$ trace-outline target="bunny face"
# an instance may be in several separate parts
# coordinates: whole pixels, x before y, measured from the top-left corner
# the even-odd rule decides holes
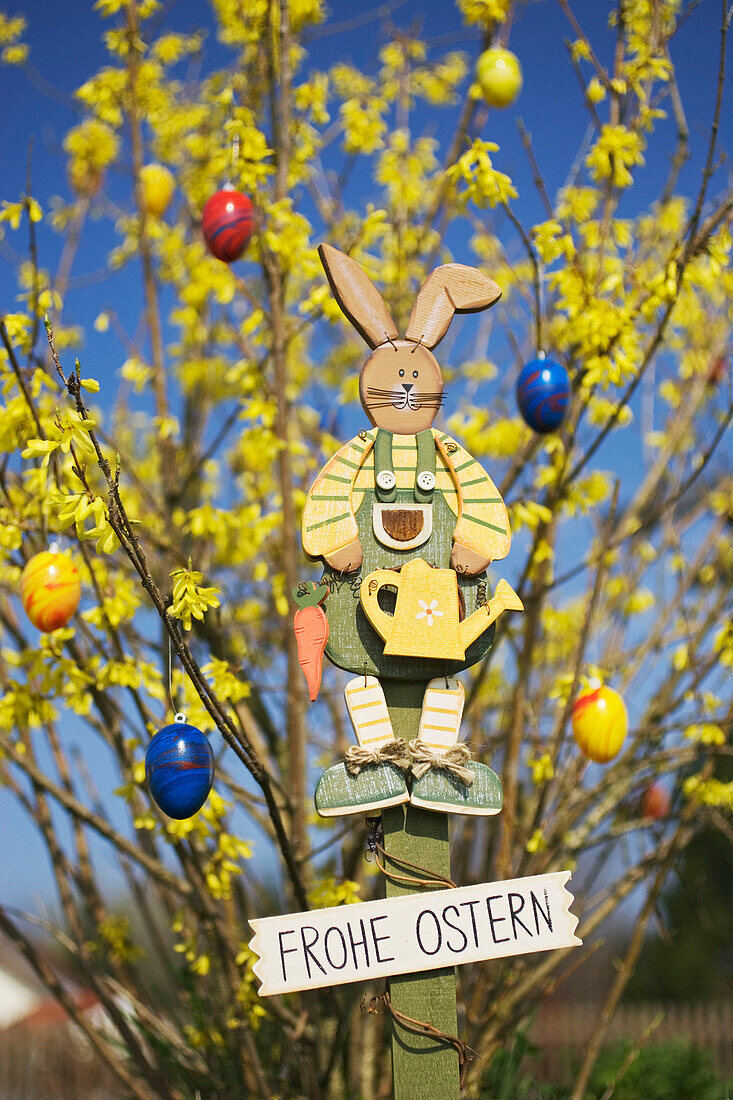
[[[443,400],[443,383],[439,365],[429,350],[420,344],[406,340],[396,340],[377,347],[365,363],[360,376],[360,398],[368,417],[375,426],[395,434],[415,435],[430,428]]]
[[[440,367],[431,353],[445,334],[455,313],[477,312],[492,305],[501,296],[501,290],[492,280],[477,269],[458,264],[446,264],[434,269],[418,293],[405,333],[406,339],[398,339],[398,330],[382,296],[358,263],[332,246],[324,243],[319,246],[318,252],[334,296],[346,316],[374,351],[363,367],[360,379],[360,395],[363,407],[375,427],[400,435],[416,435],[430,428],[442,403],[443,389]]]

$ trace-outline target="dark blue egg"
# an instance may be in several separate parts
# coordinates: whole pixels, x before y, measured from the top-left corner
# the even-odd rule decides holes
[[[176,722],[160,729],[152,739],[146,751],[145,762],[146,777],[150,793],[159,808],[171,818],[182,820],[190,817],[200,809],[206,800],[212,785],[214,773],[214,759],[212,750],[207,738],[200,730],[184,722]]]
[[[537,433],[548,433],[558,428],[564,420],[570,400],[570,385],[567,371],[563,365],[556,361],[546,358],[536,358],[526,364],[519,375],[516,386],[516,398],[521,413],[526,423]]]

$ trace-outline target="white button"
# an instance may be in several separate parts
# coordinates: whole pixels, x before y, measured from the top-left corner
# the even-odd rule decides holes
[[[423,471],[418,474],[417,479],[417,487],[423,491],[429,492],[435,489],[436,481],[435,475],[431,472],[427,471]]]
[[[377,476],[376,481],[378,487],[385,491],[389,491],[395,488],[396,484],[396,478],[393,472],[386,470],[381,470]]]

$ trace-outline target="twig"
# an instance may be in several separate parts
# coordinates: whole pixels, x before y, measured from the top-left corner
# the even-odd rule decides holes
[[[189,882],[177,876],[156,859],[150,857],[141,849],[116,830],[106,821],[89,809],[75,797],[53,782],[24,754],[19,753],[6,739],[3,743],[3,753],[41,789],[52,796],[55,800],[76,818],[89,826],[114,845],[117,850],[122,852],[141,866],[160,882],[183,898],[190,898],[193,894],[193,888]]]
[[[148,568],[143,548],[128,517],[119,490],[119,468],[113,473],[108,461],[102,452],[94,430],[89,435],[97,461],[108,487],[108,517],[111,526],[139,576],[143,587],[150,597],[164,625],[176,653],[208,713],[227,742],[263,790],[278,844],[296,896],[303,908],[308,908],[307,899],[298,864],[285,828],[280,809],[275,799],[269,775],[252,746],[234,724],[204,676],[190,649],[182,639],[177,625],[170,615],[163,597]],[[47,320],[46,325],[50,350],[59,376],[75,402],[77,410],[85,420],[89,417],[83,398],[78,371],[66,378],[54,343],[52,325]]]
[[[277,459],[282,512],[281,523],[282,562],[287,593],[297,586],[296,519],[293,492],[288,391],[285,274],[279,258],[263,248],[263,266],[270,297],[270,315],[277,410],[275,429],[279,444]],[[270,57],[273,122],[275,130],[274,146],[276,154],[275,201],[282,200],[287,194],[292,138],[292,78],[290,59],[293,41],[290,26],[289,8],[286,0],[270,3],[270,32],[274,39]],[[304,686],[299,672],[296,637],[290,629],[285,635],[288,672],[287,717],[288,788],[293,846],[296,856],[304,850],[307,842],[305,816],[306,794],[306,736],[303,701],[305,697]],[[279,57],[279,71],[276,71],[275,57]]]
[[[527,130],[521,117],[517,119],[517,128],[532,171],[534,184],[541,199],[548,219],[555,217],[552,203],[547,192],[546,186],[534,153],[531,136]]]

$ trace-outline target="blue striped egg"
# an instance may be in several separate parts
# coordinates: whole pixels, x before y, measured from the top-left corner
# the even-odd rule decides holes
[[[516,386],[516,398],[521,413],[528,426],[538,433],[548,433],[560,427],[566,415],[570,398],[570,385],[567,371],[563,365],[554,360],[546,358],[536,358],[526,364],[519,375]]]
[[[211,789],[214,773],[214,757],[209,741],[200,730],[184,722],[176,722],[160,729],[151,740],[146,751],[145,764],[146,777],[150,794],[163,813],[172,818],[182,820],[190,817],[202,807]]]

